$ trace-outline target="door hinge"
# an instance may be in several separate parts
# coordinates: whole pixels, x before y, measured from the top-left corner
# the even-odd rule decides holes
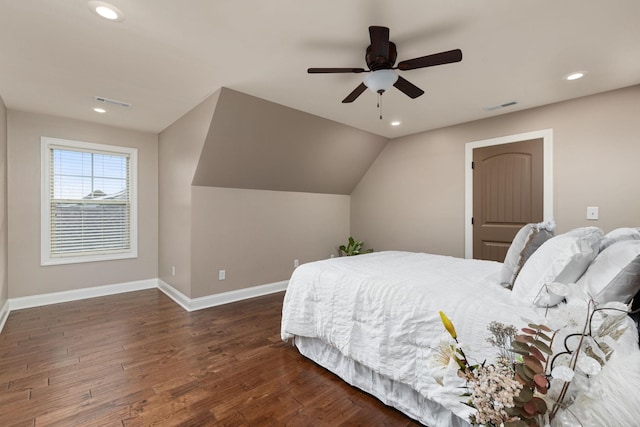
[[[474,169],[475,165],[475,162],[472,161],[471,164],[471,169]]]
[[[472,216],[471,221],[471,225],[474,225],[474,219]]]

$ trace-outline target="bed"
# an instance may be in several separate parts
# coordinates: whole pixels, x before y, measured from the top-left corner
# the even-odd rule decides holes
[[[606,235],[594,227],[582,228],[554,237],[551,224],[528,224],[517,235],[504,263],[465,259],[422,253],[386,251],[351,257],[334,258],[301,265],[294,271],[285,294],[281,329],[282,339],[291,341],[304,356],[335,373],[348,383],[365,391],[428,426],[466,426],[475,410],[462,402],[460,389],[465,383],[458,375],[452,361],[442,357],[450,342],[438,312],[443,311],[455,323],[458,339],[476,362],[493,362],[497,351],[486,341],[490,334],[487,327],[494,321],[521,327],[531,322],[545,322],[559,329],[578,313],[582,313],[587,300],[609,299],[598,304],[621,304],[628,301],[637,291],[640,266],[640,231],[634,229]],[[639,357],[637,328],[627,316],[624,334],[615,345],[620,357]],[[566,283],[570,293],[555,294],[548,283]],[[640,419],[640,414],[632,406],[622,408],[630,419]],[[589,420],[600,420],[607,415],[587,415]],[[626,246],[623,257],[617,245]],[[557,417],[554,425],[562,425],[561,417]],[[624,390],[624,385],[617,385],[616,390]],[[616,406],[608,412],[622,410]],[[578,410],[579,398],[573,406]],[[616,282],[613,290],[609,282]]]

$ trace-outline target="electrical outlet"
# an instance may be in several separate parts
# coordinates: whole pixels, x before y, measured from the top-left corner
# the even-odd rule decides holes
[[[226,271],[224,270],[219,270],[219,281],[225,280],[226,276]]]
[[[171,268],[171,272],[172,276],[175,276],[176,272],[175,271],[175,266],[172,266]]]
[[[296,268],[299,266],[299,261],[298,259],[294,259],[293,265],[295,269]]]
[[[597,207],[587,207],[587,217],[586,215],[587,220],[598,220],[599,218],[599,208]]]

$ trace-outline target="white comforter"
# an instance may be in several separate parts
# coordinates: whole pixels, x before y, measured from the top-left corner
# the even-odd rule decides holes
[[[438,312],[443,310],[455,324],[459,340],[465,347],[472,362],[492,361],[497,351],[484,340],[490,335],[486,327],[492,320],[524,327],[523,318],[537,320],[538,316],[528,303],[515,298],[510,291],[500,286],[497,281],[502,263],[464,259],[420,253],[398,252],[379,252],[355,257],[343,257],[301,265],[294,271],[285,296],[282,321],[282,338],[286,340],[295,336],[318,338],[335,347],[344,355],[385,376],[408,385],[426,397],[440,403],[465,420],[471,410],[461,403],[457,387],[461,385],[455,374],[442,377],[445,369],[434,362],[442,341],[446,336]]]

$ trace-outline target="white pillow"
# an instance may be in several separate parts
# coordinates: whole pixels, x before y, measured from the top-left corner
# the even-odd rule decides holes
[[[640,291],[640,240],[624,240],[609,246],[598,255],[577,283],[597,302],[604,303],[611,301],[626,303]]]
[[[555,223],[552,219],[551,221],[535,224],[527,224],[520,229],[514,238],[508,250],[501,270],[500,279],[500,283],[506,288],[511,289],[520,270],[532,253],[536,251],[544,242],[553,237],[555,228]]]
[[[600,245],[600,251],[602,251],[613,244],[617,242],[628,240],[640,240],[640,229],[628,227],[614,229],[605,235]]]
[[[596,227],[586,227],[572,230],[568,232],[554,237],[546,241],[527,261],[518,275],[514,284],[513,293],[535,304],[537,298],[542,292],[545,285],[557,282],[566,284],[575,283],[586,270],[599,251],[599,246],[603,236],[603,231]],[[554,305],[561,301],[563,297],[559,297],[551,301],[545,301],[544,305]]]

